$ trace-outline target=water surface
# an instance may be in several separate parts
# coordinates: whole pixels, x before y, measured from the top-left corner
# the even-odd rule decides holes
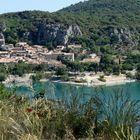
[[[122,93],[127,94],[132,97],[131,98],[133,101],[133,99],[140,100],[140,82],[128,83],[128,84],[112,86],[106,86],[96,87],[92,87],[84,86],[74,85],[59,83],[53,83],[49,82],[43,83],[38,82],[34,83],[32,87],[33,87],[34,91],[28,87],[24,86],[17,87],[16,89],[18,94],[21,94],[30,97],[30,98],[35,94],[45,90],[46,95],[44,95],[48,98],[56,98],[58,99],[65,95],[65,97],[69,97],[72,94],[83,94],[85,99],[85,100],[98,93],[103,93],[105,95],[111,94],[116,91],[118,90],[124,92]]]

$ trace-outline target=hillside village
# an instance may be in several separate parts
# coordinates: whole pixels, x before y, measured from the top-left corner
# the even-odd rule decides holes
[[[70,62],[74,62],[78,55],[84,54],[87,56],[85,57],[79,61],[82,65],[83,62],[83,66],[87,64],[87,63],[92,64],[93,61],[94,63],[95,64],[100,64],[101,60],[101,56],[96,55],[95,53],[91,54],[82,48],[82,45],[76,44],[69,45],[65,46],[61,45],[57,46],[54,50],[49,50],[45,47],[39,45],[35,45],[31,46],[26,42],[19,42],[14,45],[12,44],[7,44],[6,45],[4,36],[1,32],[0,37],[0,64],[4,64],[13,63],[23,62],[27,64],[48,64],[49,67],[54,68],[63,68],[67,66],[63,63],[63,60],[66,60]],[[99,72],[95,74],[86,72],[83,73],[85,74],[80,73],[75,77],[72,76],[68,78],[71,82],[69,83],[73,84],[77,84],[76,83],[80,84],[86,83],[84,84],[96,85],[113,84],[124,83],[128,81],[127,77],[126,76],[122,74],[118,76],[112,76],[114,75],[108,76],[103,76],[103,78],[100,77],[104,74],[101,72],[102,73]],[[21,79],[21,77],[19,81],[25,81],[25,78]],[[59,82],[63,81],[64,77]],[[27,81],[30,79],[28,76]],[[114,60],[116,60],[115,57]],[[65,71],[62,72],[65,73]],[[68,50],[70,51],[65,51]],[[29,76],[31,75],[26,75]]]
[[[63,66],[63,65],[59,59],[58,61],[58,57],[62,57],[66,59],[64,60],[68,60],[73,62],[75,59],[75,55],[80,52],[80,51],[82,47],[81,45],[75,45],[61,46],[57,46],[54,50],[50,50],[50,51],[46,48],[42,46],[38,45],[36,45],[30,46],[28,43],[24,42],[19,42],[14,45],[12,44],[7,44],[6,45],[4,36],[1,32],[0,34],[0,63],[17,63],[20,61],[22,61],[28,64],[39,64],[46,63],[51,66],[59,67]],[[90,54],[88,58],[83,59],[81,62],[94,62],[99,63],[100,61],[100,57],[97,57],[96,54]],[[66,48],[72,51],[69,52],[71,53],[67,53],[63,51],[66,49]]]

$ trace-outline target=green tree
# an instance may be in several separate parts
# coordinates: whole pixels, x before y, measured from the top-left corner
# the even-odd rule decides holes
[[[0,73],[0,83],[4,81],[5,81],[6,77],[7,76],[3,73]]]
[[[57,68],[56,73],[56,75],[67,75],[68,73],[68,72],[67,68]]]

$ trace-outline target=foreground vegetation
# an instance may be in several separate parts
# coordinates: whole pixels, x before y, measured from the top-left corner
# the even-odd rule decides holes
[[[128,97],[120,90],[115,91],[114,94],[110,95],[106,98],[101,92],[99,97],[98,90],[96,95],[90,99],[85,101],[84,95],[79,93],[80,94],[63,95],[61,99],[58,101],[52,99],[50,100],[45,98],[33,99],[30,101],[25,97],[19,96],[15,94],[15,89],[10,94],[2,84],[0,87],[0,140],[26,140],[24,139],[32,140],[45,140],[43,139],[52,140],[58,139],[65,140],[87,139],[106,140],[139,140],[139,101],[131,101],[130,97]]]

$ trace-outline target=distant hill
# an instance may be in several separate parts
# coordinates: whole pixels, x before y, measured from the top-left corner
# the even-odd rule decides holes
[[[132,46],[139,46],[140,36],[140,0],[90,0],[86,1],[77,3],[79,4],[72,5],[63,9],[62,8],[59,12],[63,13],[68,14],[68,13],[76,17],[76,22],[83,30],[85,34],[90,36],[90,38],[93,38],[96,44],[99,45],[107,45],[108,43],[111,45],[117,45],[122,47],[129,46],[132,48]]]
[[[91,48],[95,46],[105,46],[103,45],[111,46],[119,50],[124,50],[128,49],[130,50],[134,48],[139,50],[140,40],[140,0],[88,0],[90,1],[81,2],[77,4],[69,6],[54,13],[51,13],[39,11],[27,11],[15,13],[11,13],[0,15],[0,23],[2,24],[4,23],[6,27],[6,31],[4,33],[6,37],[7,42],[13,43],[20,40],[23,41],[27,41],[34,44],[54,45],[55,46],[58,44],[79,43],[83,44],[84,47]]]
[[[87,1],[76,3],[78,4],[72,5],[70,6],[60,10],[61,11],[77,13],[80,12],[86,12],[91,13],[104,15],[105,14],[111,15],[112,14],[124,14],[122,15],[128,14],[126,15],[133,14],[140,14],[137,12],[140,12],[140,3],[139,5],[140,0],[87,0]]]

